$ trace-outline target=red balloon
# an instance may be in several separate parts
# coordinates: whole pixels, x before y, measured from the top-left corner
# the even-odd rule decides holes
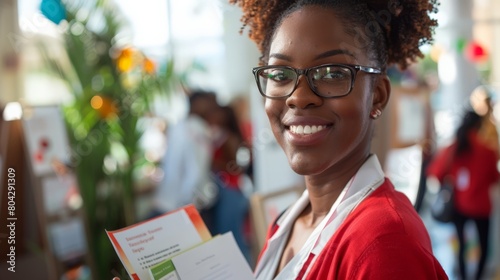
[[[488,57],[488,54],[484,47],[479,44],[480,43],[474,42],[472,42],[467,46],[466,51],[466,55],[469,60],[474,63],[481,62],[485,61]]]

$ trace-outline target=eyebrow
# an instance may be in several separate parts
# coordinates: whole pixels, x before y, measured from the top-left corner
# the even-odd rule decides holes
[[[322,53],[318,55],[314,58],[316,60],[333,56],[338,55],[344,54],[352,57],[355,58],[354,54],[351,52],[347,50],[343,49],[333,49],[335,50],[330,50]],[[278,53],[273,53],[269,55],[269,58],[274,58],[282,60],[290,61],[292,60],[290,56]]]

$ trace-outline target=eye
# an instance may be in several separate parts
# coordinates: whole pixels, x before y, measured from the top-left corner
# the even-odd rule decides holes
[[[315,81],[322,82],[340,82],[351,79],[351,71],[347,68],[335,66],[327,66],[325,67],[318,68],[313,71],[312,79]]]
[[[295,76],[295,74],[292,70],[288,69],[276,68],[271,68],[269,69],[268,69],[263,73],[267,79],[271,80],[271,81],[283,83],[293,81]]]

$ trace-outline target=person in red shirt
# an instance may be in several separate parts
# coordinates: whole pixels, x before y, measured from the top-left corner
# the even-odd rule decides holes
[[[378,279],[383,280],[398,279],[449,279],[433,254],[429,236],[423,223],[407,197],[396,190],[384,174],[377,158],[370,150],[375,123],[388,103],[391,91],[389,79],[386,73],[388,65],[396,64],[403,68],[422,55],[419,46],[432,40],[432,29],[438,24],[428,14],[435,11],[436,4],[434,0],[376,1],[277,0],[271,1],[230,0],[243,8],[243,24],[250,28],[249,35],[257,44],[262,54],[260,64],[253,71],[260,94],[265,97],[265,108],[274,136],[286,155],[291,168],[298,174],[304,175],[306,189],[300,198],[284,212],[270,228],[266,242],[255,269],[255,277],[260,280],[279,279]]]
[[[477,228],[481,252],[475,279],[481,279],[488,254],[488,244],[491,212],[492,208],[490,194],[490,189],[499,179],[499,173],[497,167],[497,156],[495,151],[478,136],[483,120],[477,113],[470,111],[464,115],[462,123],[456,133],[455,141],[450,145],[444,148],[437,154],[428,167],[427,171],[428,177],[434,177],[441,182],[447,177],[453,183],[455,191],[454,201],[455,209],[455,215],[453,219],[456,229],[459,242],[458,259],[460,273],[463,280],[467,278],[465,257],[466,243],[464,231],[465,223],[469,220],[473,220]]]

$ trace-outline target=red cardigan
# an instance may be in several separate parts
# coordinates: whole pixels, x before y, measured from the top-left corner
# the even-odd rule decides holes
[[[394,279],[417,280],[448,279],[443,269],[432,253],[432,248],[430,238],[422,221],[405,195],[396,191],[387,178],[384,183],[356,207],[334,234],[311,267],[306,279],[325,280],[334,279],[345,280],[349,279],[356,280],[364,279],[377,280],[389,280]],[[270,227],[270,234],[276,232],[277,225]]]

